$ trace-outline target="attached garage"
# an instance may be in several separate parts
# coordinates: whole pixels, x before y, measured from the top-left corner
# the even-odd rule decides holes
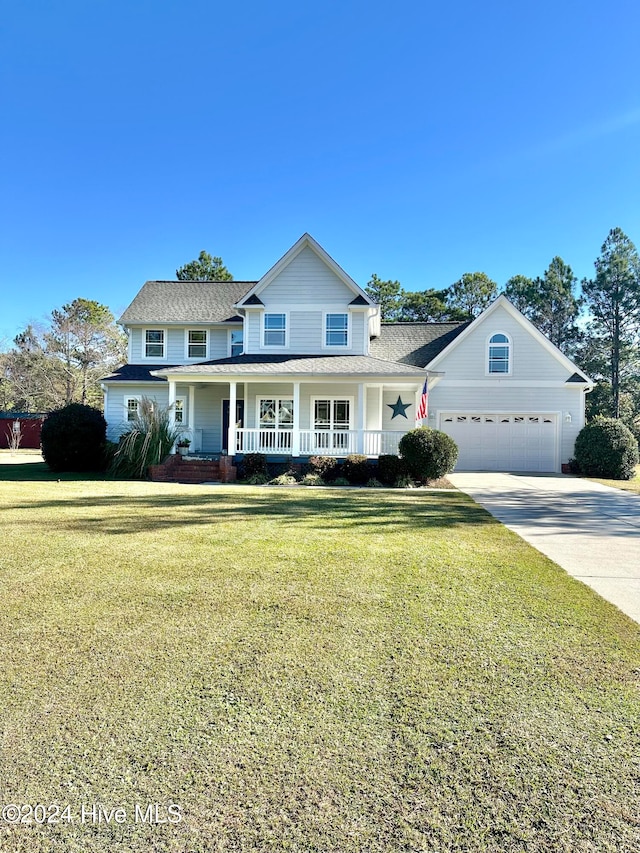
[[[459,448],[459,457],[456,470],[555,472],[560,471],[558,446],[559,417],[557,413],[542,413],[536,412],[516,413],[460,412],[447,412],[440,415],[439,428],[455,440]]]

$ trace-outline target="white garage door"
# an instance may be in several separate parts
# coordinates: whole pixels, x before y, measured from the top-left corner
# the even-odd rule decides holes
[[[557,416],[552,414],[521,413],[515,414],[466,413],[443,413],[440,418],[440,428],[455,440],[459,448],[459,457],[455,470],[521,471],[552,472],[557,470],[556,452],[557,430]]]

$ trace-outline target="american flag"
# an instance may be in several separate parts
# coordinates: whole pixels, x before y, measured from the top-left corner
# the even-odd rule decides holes
[[[418,423],[428,416],[428,376],[425,380],[420,401],[416,413],[416,422]]]

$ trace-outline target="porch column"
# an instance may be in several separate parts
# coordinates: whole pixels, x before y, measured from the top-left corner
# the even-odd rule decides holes
[[[300,381],[293,381],[293,423],[292,446],[292,457],[298,457],[300,454]]]
[[[364,450],[364,437],[365,415],[365,387],[364,383],[358,383],[357,408],[357,453],[363,454]]]
[[[189,386],[188,407],[188,411],[187,426],[189,430],[193,432],[195,428],[195,387],[193,384]],[[193,441],[193,434],[192,439]]]
[[[175,413],[176,391],[176,382],[169,379],[168,399],[169,409],[169,420],[171,427],[175,427]]]
[[[229,456],[235,456],[236,448],[236,423],[237,401],[237,383],[234,381],[230,381],[229,386],[229,423],[227,443],[227,451]]]

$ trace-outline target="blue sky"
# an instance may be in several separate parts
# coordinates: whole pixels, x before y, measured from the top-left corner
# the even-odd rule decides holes
[[[593,263],[610,228],[618,225],[640,246],[640,8],[636,2],[461,2],[446,4],[419,2],[217,2],[194,0],[33,0],[2,4],[0,23],[0,341],[6,344],[22,327],[77,297],[95,299],[121,313],[145,279],[174,278],[176,268],[206,250],[221,257],[237,279],[258,279],[306,230],[364,287],[373,272],[411,290],[447,286],[467,271],[483,270],[502,285],[513,274],[539,275],[557,253],[582,277],[592,274]]]

